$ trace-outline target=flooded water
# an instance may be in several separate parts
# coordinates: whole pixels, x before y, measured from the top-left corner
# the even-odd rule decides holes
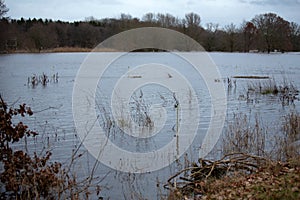
[[[100,196],[106,199],[160,199],[168,193],[163,187],[169,177],[198,158],[201,145],[208,130],[212,115],[211,97],[205,81],[187,61],[171,53],[133,53],[127,54],[112,62],[109,67],[103,73],[96,86],[94,107],[99,125],[106,130],[106,135],[113,144],[126,151],[144,153],[159,150],[172,141],[176,137],[178,123],[185,120],[178,118],[176,106],[178,96],[174,95],[174,90],[152,81],[150,84],[142,84],[134,90],[127,100],[129,119],[123,116],[124,99],[120,99],[119,107],[115,111],[111,109],[112,99],[112,93],[122,77],[131,80],[138,81],[144,77],[141,72],[129,74],[137,66],[141,66],[151,63],[158,63],[165,66],[172,66],[173,72],[166,75],[165,79],[176,79],[176,72],[186,78],[173,84],[174,88],[183,85],[184,81],[188,81],[194,92],[187,93],[188,99],[193,102],[193,97],[198,102],[197,107],[186,108],[188,115],[198,108],[200,118],[195,137],[190,147],[175,162],[171,162],[165,167],[159,170],[146,173],[128,173],[121,170],[115,170],[97,161],[87,150],[85,146],[81,146],[81,141],[75,127],[72,108],[72,96],[77,73],[88,54],[84,53],[54,53],[50,54],[22,54],[0,55],[0,95],[10,104],[17,105],[24,102],[33,109],[34,116],[22,120],[30,125],[30,128],[39,132],[39,137],[27,143],[29,151],[43,152],[50,149],[53,153],[52,159],[65,163],[69,162],[73,151],[77,149],[84,154],[73,166],[79,177],[89,176],[95,166],[94,176],[99,177],[101,190]],[[300,89],[300,53],[271,54],[221,53],[209,53],[209,55],[218,68],[221,76],[213,81],[224,83],[227,107],[225,126],[231,120],[234,113],[242,113],[260,116],[270,131],[277,132],[281,130],[279,122],[285,114],[295,110],[300,112],[300,103],[297,98],[291,103],[283,105],[279,98],[273,95],[248,94],[248,87],[268,80],[256,79],[234,78],[236,76],[266,76],[273,80],[279,85],[286,82]],[[50,78],[46,86],[39,84],[32,87],[31,80],[32,75],[40,76],[44,73]],[[127,120],[146,128],[142,133],[147,135],[133,135],[132,126]],[[100,76],[95,69],[95,73],[84,78],[85,83]],[[182,126],[186,132],[192,131],[193,125],[186,122]],[[160,119],[161,115],[166,117],[166,121],[158,120],[153,123],[147,119]],[[81,91],[86,93],[87,98],[93,96],[92,91]],[[113,119],[113,112],[117,112],[121,118]],[[24,143],[14,147],[17,148],[24,148]],[[213,152],[219,152],[218,144]],[[54,74],[58,74],[58,79],[52,78]],[[162,75],[153,73],[157,78]],[[212,152],[209,156],[215,156]],[[151,112],[152,107],[155,112]]]

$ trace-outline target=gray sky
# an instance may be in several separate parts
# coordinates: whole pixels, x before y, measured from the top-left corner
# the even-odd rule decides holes
[[[176,17],[183,18],[185,13],[192,12],[198,13],[201,18],[201,25],[204,26],[209,22],[218,23],[222,26],[232,23],[239,25],[241,24],[243,20],[251,20],[255,15],[269,12],[273,12],[287,20],[300,24],[300,0],[179,0],[105,0],[5,0],[6,5],[10,9],[7,15],[8,16],[14,19],[18,19],[22,17],[27,18],[45,18],[57,20],[72,21],[84,20],[86,17],[93,16],[98,19],[108,17],[118,18],[121,13],[130,14],[134,17],[142,18],[143,14],[148,12],[159,13],[170,13]]]

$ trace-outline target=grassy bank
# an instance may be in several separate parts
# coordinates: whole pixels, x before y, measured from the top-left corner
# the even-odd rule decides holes
[[[67,52],[91,52],[92,50],[91,48],[87,48],[75,47],[59,47],[55,48],[46,50],[39,51],[41,52],[44,53],[52,53]]]
[[[169,185],[172,190],[168,199],[232,199],[259,199],[263,200],[268,199],[277,199],[296,200],[300,199],[300,165],[299,161],[300,157],[292,159],[287,162],[273,161],[260,157],[237,153],[225,156],[221,159],[213,162],[208,160],[201,160],[201,164],[195,165],[190,169],[191,173],[189,177],[179,177],[175,186],[173,180],[169,180]]]

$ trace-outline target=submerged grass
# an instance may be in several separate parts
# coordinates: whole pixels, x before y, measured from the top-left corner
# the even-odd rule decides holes
[[[261,120],[256,115],[253,123],[254,125],[251,124],[251,118],[245,114],[240,113],[238,114],[234,114],[233,118],[231,123],[229,123],[226,131],[223,137],[223,142],[222,140],[223,148],[223,154],[227,154],[237,152],[256,155],[259,156],[265,156],[266,138],[266,131],[261,125]]]
[[[281,147],[283,149],[279,151],[285,153],[282,157],[288,160],[292,160],[300,155],[300,115],[296,113],[290,113],[290,114],[284,117],[283,130],[284,135]],[[300,158],[299,160],[298,159],[300,165]]]
[[[294,105],[295,101],[300,100],[299,95],[299,91],[296,87],[292,82],[289,82],[284,79],[281,84],[277,82],[273,79],[267,79],[269,80],[257,81],[249,83],[248,83],[246,91],[246,95],[240,95],[239,99],[241,100],[245,100],[250,103],[251,102],[257,102],[257,97],[262,96],[260,97],[266,96],[266,97],[270,96],[274,99],[278,99],[279,102],[281,102],[282,106],[290,105]]]
[[[248,84],[248,92],[254,92],[259,93],[265,95],[270,94],[277,95],[277,94],[288,97],[292,97],[295,98],[299,93],[299,89],[298,91],[291,81],[290,83],[285,80],[284,80],[282,84],[278,84],[274,79],[269,79],[269,80]]]

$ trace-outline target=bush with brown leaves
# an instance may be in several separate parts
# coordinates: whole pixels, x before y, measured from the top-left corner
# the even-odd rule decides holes
[[[31,109],[24,104],[20,105],[19,108],[9,108],[0,95],[0,164],[2,169],[0,172],[0,185],[3,185],[0,189],[0,199],[64,199],[69,198],[74,199],[78,198],[78,193],[85,191],[83,190],[79,191],[74,189],[77,185],[76,178],[70,174],[70,171],[62,167],[62,164],[58,162],[50,162],[51,152],[47,152],[44,156],[39,157],[36,153],[32,156],[22,150],[16,150],[12,147],[14,143],[20,142],[22,138],[29,137],[36,137],[38,133],[29,129],[28,126],[20,122],[13,124],[13,118],[20,117],[31,116],[33,113]]]

